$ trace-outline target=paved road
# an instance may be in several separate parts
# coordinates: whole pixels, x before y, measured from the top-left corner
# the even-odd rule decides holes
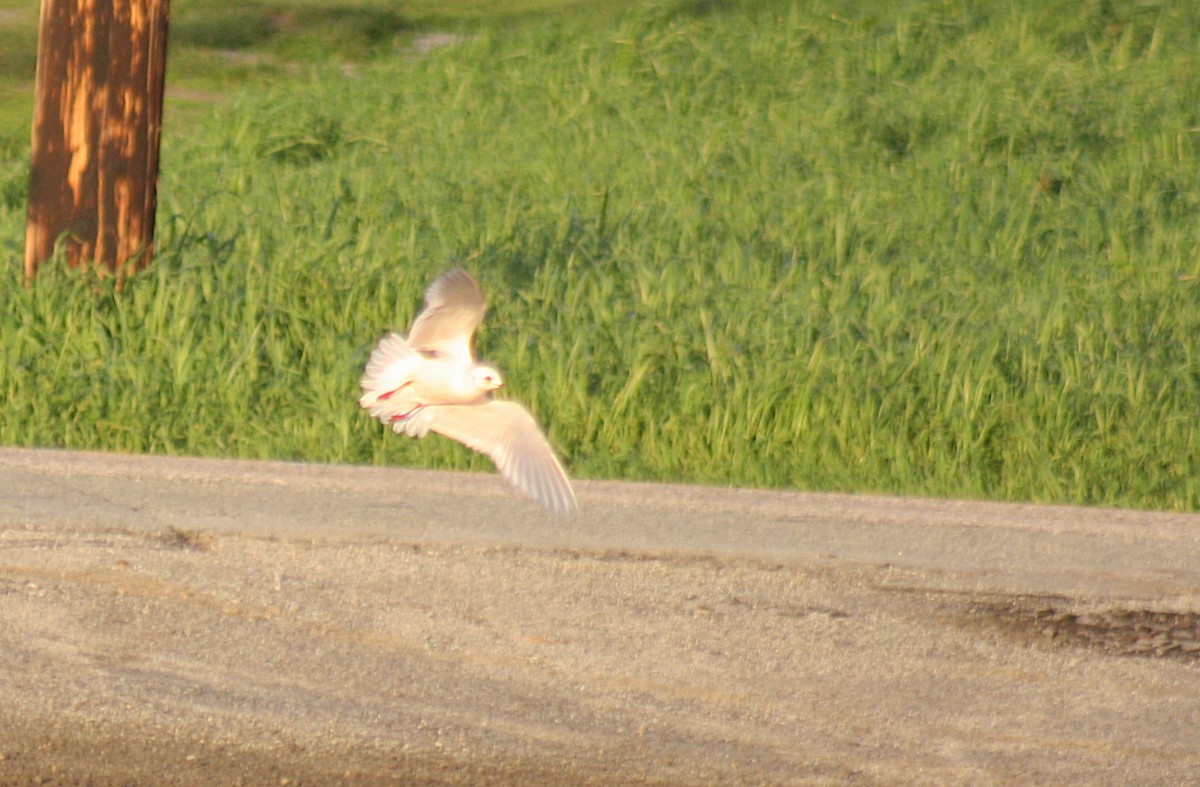
[[[559,519],[527,504],[489,475],[0,449],[0,783],[349,784],[1184,784],[1200,773],[1200,516],[600,482],[577,484],[583,515]]]

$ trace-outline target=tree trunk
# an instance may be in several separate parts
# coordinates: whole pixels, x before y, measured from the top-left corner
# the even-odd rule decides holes
[[[169,0],[42,0],[40,24],[25,260],[25,275],[32,277],[40,264],[50,257],[61,238],[71,266],[95,264],[119,273],[149,264],[152,256]]]

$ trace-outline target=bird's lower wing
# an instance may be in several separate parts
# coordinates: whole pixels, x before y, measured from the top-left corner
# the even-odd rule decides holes
[[[418,354],[400,334],[392,333],[382,339],[372,352],[360,383],[363,393],[359,400],[360,406],[368,410],[371,416],[386,422],[393,416],[402,413],[413,406],[403,395],[404,388],[412,382],[413,368],[418,359]]]
[[[517,489],[540,504],[559,513],[567,513],[579,509],[570,481],[532,415],[518,404],[506,401],[489,400],[485,404],[430,407],[428,426],[434,431],[459,442],[490,457],[503,477]]]

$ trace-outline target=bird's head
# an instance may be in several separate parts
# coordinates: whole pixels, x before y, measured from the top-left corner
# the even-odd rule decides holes
[[[472,379],[479,388],[484,391],[490,391],[503,386],[503,381],[501,375],[496,369],[490,366],[481,365],[475,367],[472,371]]]

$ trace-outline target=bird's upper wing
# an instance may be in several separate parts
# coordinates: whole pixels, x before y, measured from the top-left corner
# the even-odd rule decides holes
[[[515,402],[490,400],[483,404],[429,407],[427,427],[489,456],[503,477],[518,490],[542,505],[560,513],[567,513],[579,509],[569,480],[532,415]]]
[[[434,352],[453,356],[465,362],[472,362],[471,340],[481,321],[486,309],[486,301],[478,284],[472,276],[461,268],[455,268],[436,279],[425,292],[425,307],[415,319],[407,337],[409,344],[421,352]]]

